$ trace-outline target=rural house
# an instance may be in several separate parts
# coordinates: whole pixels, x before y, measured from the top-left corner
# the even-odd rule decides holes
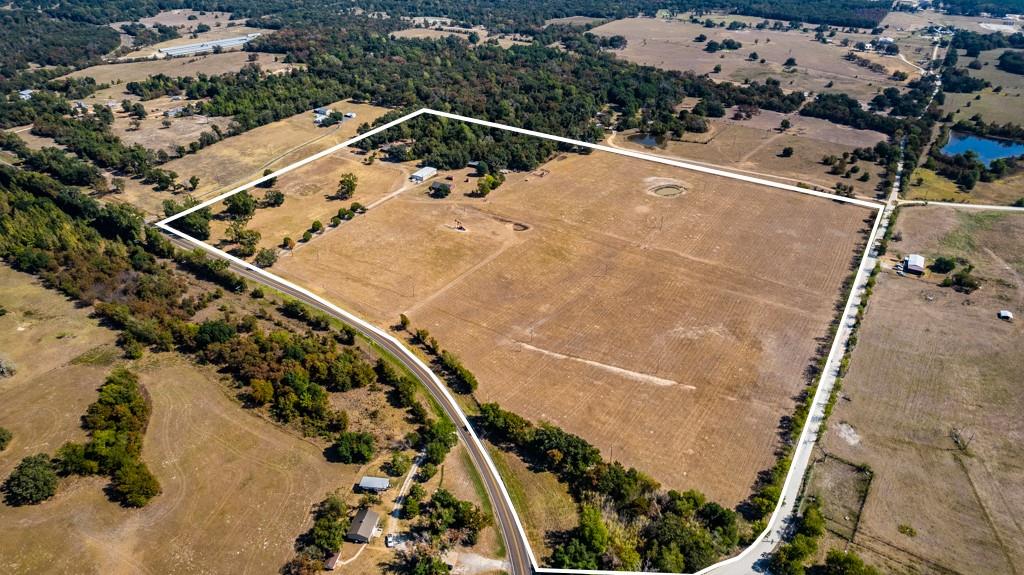
[[[904,269],[909,273],[917,275],[923,275],[925,271],[925,260],[923,256],[916,254],[909,254],[904,261]]]
[[[437,169],[429,166],[425,166],[414,173],[410,178],[413,182],[417,183],[421,183],[433,177],[437,174]]]
[[[389,479],[385,478],[370,476],[363,476],[359,482],[358,487],[361,491],[378,493],[383,492],[390,488],[390,483]]]
[[[346,536],[348,540],[359,543],[368,543],[372,537],[379,521],[379,515],[375,512],[366,508],[361,508],[352,521]]]

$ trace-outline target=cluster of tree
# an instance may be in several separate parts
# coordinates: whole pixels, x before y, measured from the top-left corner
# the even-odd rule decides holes
[[[15,97],[10,99],[0,98],[0,128],[5,129],[32,123],[38,117],[46,115],[60,115],[71,114],[72,110],[68,102],[57,94],[45,92],[35,92],[30,99],[25,100]]]
[[[106,190],[106,184],[101,172],[92,164],[84,161],[74,156],[70,156],[59,148],[45,147],[39,150],[34,150],[28,147],[18,135],[12,132],[0,132],[0,148],[15,153],[23,162],[23,167],[31,170],[48,174],[60,182],[67,185],[91,187]]]
[[[973,292],[981,286],[981,282],[973,273],[974,265],[967,263],[951,275],[944,278],[940,285],[944,287],[951,287],[956,290],[968,294]]]
[[[15,468],[5,481],[2,487],[5,503],[14,506],[36,504],[51,498],[56,492],[59,479],[57,475],[55,466],[48,455],[43,452],[23,459]]]
[[[950,52],[954,52],[954,64],[956,56],[956,49],[965,49],[965,55],[973,58],[979,56],[982,51],[1006,48],[1024,48],[1024,33],[1019,32],[1006,36],[999,32],[988,34],[983,34],[966,30],[957,30],[950,42]]]
[[[805,568],[805,563],[817,553],[818,540],[825,530],[825,521],[818,504],[814,501],[806,506],[796,526],[795,533],[791,540],[779,546],[772,556],[770,562],[770,569],[773,574],[782,575],[803,575]]]
[[[4,30],[0,38],[0,76],[9,77],[32,64],[44,66],[79,66],[95,61],[118,46],[120,37],[113,28],[57,19],[30,9],[5,9],[0,12],[0,29]]]
[[[373,436],[365,432],[342,432],[338,436],[330,451],[330,458],[335,461],[348,464],[363,464],[368,462],[372,459],[376,452],[375,444]]]
[[[70,118],[53,114],[47,114],[35,118],[32,133],[39,136],[50,137],[81,157],[87,158],[99,167],[132,177],[140,177],[144,183],[153,184],[157,190],[168,190],[175,184],[178,174],[156,167],[158,162],[157,155],[138,144],[127,146],[109,129],[114,117],[106,106],[96,105],[97,113],[91,116],[79,118]]]
[[[138,47],[154,44],[181,37],[177,28],[158,23],[152,27],[148,27],[138,22],[133,22],[121,25],[121,31],[133,38],[133,46]]]
[[[475,377],[461,362],[455,354],[447,350],[443,350],[440,355],[440,361],[444,368],[450,377],[452,387],[457,391],[461,393],[472,393],[476,391],[478,383]]]
[[[999,56],[997,67],[1002,70],[1013,74],[1024,75],[1024,52],[1020,51],[1007,50]]]
[[[0,427],[0,452],[4,451],[7,447],[14,435],[7,429],[3,427]]]
[[[737,50],[742,48],[742,43],[731,38],[727,38],[719,42],[713,40],[707,43],[704,49],[707,52],[714,53],[723,50]]]
[[[907,89],[904,93],[894,87],[888,87],[874,97],[869,103],[869,109],[873,111],[888,111],[889,115],[912,118],[919,116],[924,113],[926,104],[934,89],[932,82],[927,80],[916,80],[907,84]]]
[[[863,109],[856,99],[842,93],[824,93],[817,95],[815,99],[800,110],[801,115],[825,119],[835,123],[849,126],[858,129],[872,130],[881,132],[891,136],[903,125],[898,119],[873,113]]]
[[[407,438],[408,444],[425,452],[425,463],[421,468],[420,479],[424,481],[432,476],[436,471],[436,466],[442,464],[445,457],[457,442],[456,430],[453,423],[447,419],[431,419],[427,411],[416,398],[416,384],[406,376],[397,372],[389,363],[380,358],[375,367],[378,381],[392,388],[392,399],[395,406],[402,408],[408,408],[413,420],[419,422],[420,426],[414,434]]]
[[[350,522],[348,515],[348,507],[339,494],[333,493],[317,505],[314,515],[314,523],[310,530],[299,537],[296,543],[297,556],[284,566],[281,573],[319,573],[323,568],[323,561],[340,550]]]
[[[548,424],[535,425],[515,414],[501,409],[496,403],[483,404],[477,422],[491,440],[514,450],[531,465],[552,472],[568,485],[571,493],[580,505],[580,526],[555,548],[550,562],[556,567],[597,569],[615,567],[638,571],[642,565],[655,565],[658,569],[676,572],[700,570],[732,550],[739,541],[738,513],[707,501],[697,492],[663,492],[656,481],[633,468],[627,469],[617,462],[605,462],[597,449],[581,438]],[[606,522],[634,525],[642,518],[646,524],[636,540],[629,541],[613,538]]]
[[[999,124],[992,122],[987,124],[979,113],[968,120],[959,119],[953,127],[955,131],[967,132],[983,136],[1016,140],[1024,140],[1024,126],[1010,122]]]
[[[120,367],[110,374],[100,389],[98,400],[90,405],[82,419],[83,426],[89,433],[89,440],[84,444],[66,442],[56,453],[56,464],[60,472],[67,475],[85,475],[102,474],[112,476],[111,494],[125,506],[142,507],[161,492],[160,484],[141,459],[143,437],[151,411],[134,374]]]
[[[988,81],[980,78],[976,78],[970,75],[968,71],[963,69],[952,66],[945,66],[941,75],[942,86],[944,91],[952,93],[970,93],[982,90],[990,85]]]
[[[421,525],[441,548],[445,549],[456,543],[472,546],[476,543],[480,531],[491,523],[491,517],[484,513],[479,507],[468,501],[460,500],[444,488],[439,488],[434,493],[429,501],[423,506],[425,513],[424,520]]]

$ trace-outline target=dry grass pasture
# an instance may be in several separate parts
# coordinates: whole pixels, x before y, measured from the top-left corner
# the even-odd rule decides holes
[[[143,80],[150,76],[162,74],[172,77],[194,76],[204,74],[210,76],[236,72],[249,63],[250,54],[258,54],[256,62],[266,71],[274,72],[290,69],[300,65],[280,63],[281,55],[253,52],[236,52],[207,54],[190,57],[170,58],[148,61],[104,64],[89,67],[70,73],[67,77],[93,77],[98,84],[111,84],[113,88],[119,88],[115,84]],[[114,98],[119,97],[120,93],[104,94],[84,100]]]
[[[628,18],[607,23],[593,29],[593,33],[606,36],[623,35],[629,43],[615,55],[629,61],[672,70],[692,70],[699,74],[710,73],[714,79],[733,82],[762,81],[769,77],[779,80],[783,88],[790,91],[816,92],[843,92],[862,100],[869,100],[878,91],[891,86],[900,87],[904,84],[888,77],[897,70],[902,70],[914,77],[916,69],[896,58],[883,58],[879,60],[889,71],[885,74],[875,73],[843,58],[850,49],[837,44],[845,37],[852,43],[872,40],[869,35],[840,33],[828,45],[815,42],[813,33],[746,29],[706,28],[688,21],[647,18]],[[730,38],[742,43],[740,50],[711,53],[704,51],[705,43],[694,41],[701,34],[714,41]],[[797,64],[795,70],[785,71],[782,64],[790,57],[795,57]],[[766,63],[747,60],[751,52],[756,52]],[[711,73],[716,65],[722,65],[721,73]],[[737,18],[725,17],[724,21]]]
[[[996,318],[997,310],[1010,309],[1019,317],[1024,311],[1024,218],[1018,214],[970,211],[932,206],[903,208],[897,226],[903,241],[891,244],[889,267],[903,253],[919,253],[931,258],[942,255],[968,258],[983,281],[981,289],[968,295],[938,286],[940,278],[930,273],[919,280],[883,272],[874,291],[842,391],[822,444],[827,451],[855,464],[867,464],[874,473],[852,548],[890,572],[937,573],[1015,573],[1024,568],[1024,533],[1019,518],[1024,510],[1024,468],[1020,464],[1024,446],[1024,401],[1020,392],[1024,330],[1019,323],[1005,323]],[[955,428],[970,442],[966,450],[959,450],[951,437]],[[841,500],[849,496],[841,489],[833,496]]]
[[[887,28],[887,32],[896,31],[913,31],[926,28],[930,25],[935,25],[958,28],[984,34],[995,32],[1006,23],[1000,19],[987,17],[950,15],[930,10],[922,10],[915,12],[890,11],[880,24]],[[1019,25],[1015,28],[1020,29]]]
[[[961,49],[957,67],[966,69],[971,76],[989,81],[991,86],[975,93],[946,93],[943,110],[954,113],[954,120],[969,119],[979,113],[986,122],[1007,123],[1024,123],[1024,76],[1006,72],[997,68],[998,58],[1005,50],[984,50],[977,59],[982,63],[982,69],[978,70],[969,69],[968,65],[975,59],[967,56]],[[1001,88],[1001,92],[994,92],[997,87]]]
[[[298,241],[315,219],[328,226],[326,233],[332,232],[329,226],[330,219],[337,215],[339,208],[348,207],[355,201],[368,206],[390,194],[400,192],[407,184],[407,177],[416,169],[410,165],[378,162],[371,166],[363,164],[363,156],[346,149],[337,152],[279,177],[273,188],[285,194],[285,203],[277,208],[259,208],[246,227],[260,231],[262,238],[260,247],[272,247],[280,245],[286,236]],[[357,189],[351,200],[334,200],[329,197],[336,191],[340,177],[346,173],[354,173],[358,179]],[[215,220],[211,227],[211,238],[223,238],[229,222],[225,220]],[[249,191],[255,197],[261,199],[266,190],[258,188]],[[301,244],[294,249],[303,249],[306,244]]]
[[[827,327],[844,278],[857,251],[868,210],[599,152],[559,157],[545,165],[546,176],[518,172],[487,199],[467,198],[468,185],[455,177],[456,191],[444,200],[431,199],[420,188],[404,192],[279,261],[273,270],[380,325],[392,325],[400,313],[408,314],[414,326],[428,328],[446,348],[455,351],[480,380],[479,399],[496,402],[533,420],[548,420],[597,444],[607,456],[648,471],[671,488],[699,487],[727,505],[745,498],[758,471],[771,465],[776,423],[793,408],[793,398],[804,384],[803,371]]]
[[[330,106],[336,110],[356,113],[357,117],[323,129],[314,124],[312,111],[296,115],[223,140],[187,156],[168,162],[162,166],[177,173],[181,181],[186,181],[193,175],[200,177],[200,184],[194,196],[205,199],[261,177],[265,168],[278,169],[351,138],[355,136],[359,125],[370,121],[389,111],[384,108],[340,100]],[[126,192],[120,196],[120,200],[128,202],[151,214],[162,214],[161,202],[172,195],[156,191],[135,181],[131,181]],[[188,122],[188,119],[180,118],[174,122]]]
[[[1024,174],[1016,174],[990,182],[979,182],[970,192],[962,191],[954,182],[920,166],[913,173],[908,186],[904,187],[906,199],[966,203],[974,203],[996,205],[1010,205],[1024,196]],[[917,186],[917,178],[921,178],[921,184]]]
[[[133,366],[151,398],[153,409],[142,456],[162,483],[163,493],[143,510],[129,510],[107,500],[103,492],[105,478],[64,478],[56,497],[39,505],[16,508],[0,505],[0,553],[3,572],[149,573],[235,570],[252,573],[273,573],[291,556],[293,539],[307,527],[311,505],[333,489],[349,487],[359,468],[327,463],[319,448],[240,408],[211,369],[197,367],[173,353],[148,356]],[[0,456],[0,475],[5,477],[22,457],[40,452],[53,453],[64,441],[85,439],[79,420],[120,353],[113,345],[116,335],[88,317],[90,309],[80,308],[37,283],[30,277],[0,266],[0,301],[9,312],[0,319],[0,350],[20,367],[16,376],[0,381],[0,423],[14,432],[12,444]]]
[[[793,185],[802,182],[829,189],[839,182],[852,185],[858,195],[875,196],[875,186],[879,183],[883,168],[864,162],[857,162],[861,169],[870,171],[871,177],[868,182],[858,182],[857,176],[847,179],[829,173],[829,167],[821,163],[822,156],[831,155],[840,156],[859,147],[870,147],[886,138],[881,133],[838,126],[824,120],[791,114],[764,111],[750,120],[717,119],[709,121],[711,129],[705,134],[685,134],[681,140],[666,140],[659,145],[647,146],[628,133],[611,135],[605,143],[614,146],[643,151],[653,154],[713,165]],[[780,121],[788,118],[793,126],[784,132],[779,131]],[[794,148],[792,157],[782,157],[781,152],[786,147]]]

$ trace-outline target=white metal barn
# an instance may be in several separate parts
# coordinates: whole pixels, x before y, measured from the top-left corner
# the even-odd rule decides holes
[[[419,183],[423,182],[433,177],[437,174],[437,169],[433,167],[425,166],[417,171],[412,175],[410,179],[414,182]]]

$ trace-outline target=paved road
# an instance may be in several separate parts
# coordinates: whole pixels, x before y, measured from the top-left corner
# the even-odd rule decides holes
[[[507,552],[506,558],[510,575],[531,575],[533,571],[527,542],[522,537],[518,519],[503,493],[503,487],[483,444],[469,426],[464,414],[444,387],[444,383],[434,374],[409,350],[379,330],[354,318],[304,290],[294,288],[287,282],[271,274],[255,272],[248,264],[242,264],[211,249],[206,249],[209,253],[229,261],[233,271],[250,281],[265,285],[288,295],[349,325],[401,362],[424,386],[437,401],[450,419],[455,423],[460,441],[466,446],[476,469],[480,475],[494,511],[495,524],[502,536]],[[180,248],[190,250],[197,247],[186,239],[172,236],[172,241]],[[163,227],[167,232],[181,233]]]

